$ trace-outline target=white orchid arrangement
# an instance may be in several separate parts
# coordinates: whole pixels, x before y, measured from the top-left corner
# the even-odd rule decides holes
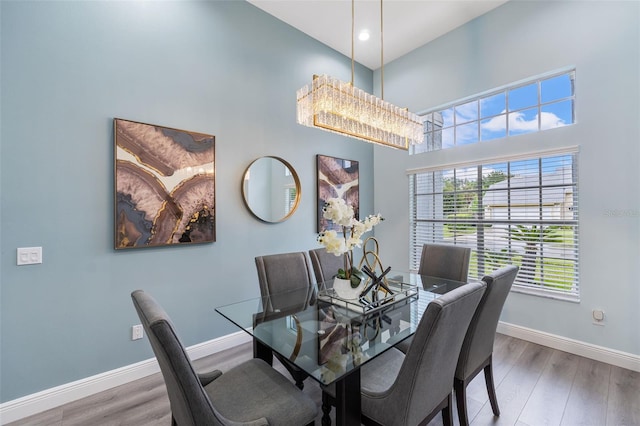
[[[326,248],[327,252],[339,256],[344,255],[345,263],[344,269],[339,269],[337,276],[338,278],[349,279],[353,288],[357,287],[362,279],[363,275],[361,271],[353,265],[353,249],[356,247],[361,247],[363,242],[361,238],[364,233],[370,231],[384,219],[380,214],[372,215],[367,216],[362,222],[355,219],[353,207],[346,204],[345,200],[341,198],[329,198],[325,203],[323,210],[323,217],[337,225],[342,226],[342,235],[340,236],[336,230],[328,230],[319,234],[317,239],[320,244]]]

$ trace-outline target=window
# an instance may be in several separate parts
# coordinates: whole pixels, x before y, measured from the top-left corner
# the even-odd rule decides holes
[[[285,192],[284,199],[285,199],[284,212],[285,216],[291,213],[296,203],[297,191],[295,185],[291,186],[286,184],[285,188]]]
[[[296,204],[297,190],[295,183],[292,178],[292,173],[290,169],[285,164],[284,171],[284,175],[288,183],[285,183],[285,191],[284,198],[285,202],[284,207],[284,216],[286,216],[292,212]]]
[[[472,248],[469,277],[477,279],[510,262],[521,267],[512,290],[579,301],[578,210],[577,153],[574,149],[530,157],[505,159],[485,164],[469,164],[427,169],[410,172],[410,223],[411,229],[410,266],[413,271],[418,269],[423,244],[428,242],[457,244]]]
[[[425,143],[412,146],[411,153],[415,154],[508,137],[570,125],[575,122],[574,111],[574,91],[575,69],[541,77],[498,89],[430,111],[422,115],[424,119]]]

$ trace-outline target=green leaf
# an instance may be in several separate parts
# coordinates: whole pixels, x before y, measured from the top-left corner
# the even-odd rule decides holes
[[[364,274],[362,271],[355,267],[352,267],[351,272],[351,274],[361,278],[362,279],[364,278]]]
[[[350,278],[351,286],[353,288],[357,288],[362,280],[360,277],[355,274],[352,274]]]

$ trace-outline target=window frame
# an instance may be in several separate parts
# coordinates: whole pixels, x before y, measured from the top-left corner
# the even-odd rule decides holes
[[[470,267],[469,275],[470,279],[481,279],[488,269],[494,269],[505,263],[520,263],[521,269],[511,291],[576,302],[580,301],[579,213],[578,148],[574,146],[553,150],[539,151],[517,156],[499,157],[475,162],[457,163],[408,170],[410,207],[409,228],[410,236],[409,249],[410,269],[414,271],[418,270],[423,243],[449,243],[471,245],[469,241],[460,237],[465,234],[454,231],[452,240],[445,240],[445,229],[447,225],[455,230],[470,226],[475,226],[475,247],[471,247],[476,269]],[[482,168],[503,163],[511,164],[531,160],[537,160],[541,166],[544,159],[560,158],[571,155],[571,182],[554,183],[544,182],[543,169],[539,170],[539,185],[530,188],[521,186],[511,188],[507,183],[507,195],[511,197],[524,190],[538,190],[539,198],[535,204],[540,211],[539,219],[535,219],[515,217],[511,219],[489,219],[484,216],[485,206],[483,201],[479,202],[478,212],[483,212],[472,220],[458,219],[458,210],[453,219],[445,216],[448,207],[445,203],[444,176],[442,179],[440,192],[436,191],[435,173],[460,170],[477,167],[480,185],[476,182],[477,200],[483,199],[488,189],[482,187]],[[541,256],[537,252],[533,256],[520,253],[511,247],[518,232],[512,232],[510,227],[518,225],[529,226],[540,226],[541,238],[548,238],[533,244],[540,244]],[[544,191],[554,191],[564,187],[571,187],[570,213],[558,220],[544,217]],[[496,241],[485,241],[485,228],[496,225],[507,226],[507,244],[509,250],[499,258],[495,258],[496,252],[486,248]],[[547,231],[571,235],[572,244],[566,244],[562,241],[562,253],[569,252],[568,256],[561,259],[544,254],[545,242],[559,243],[544,236]],[[433,193],[422,193],[417,190],[416,183],[417,176],[426,173],[432,173]],[[427,200],[427,205],[435,213],[429,218],[419,217],[418,197],[433,196],[432,204]],[[562,290],[557,282],[545,282],[545,267],[548,279],[560,279],[563,286],[570,284],[570,288]],[[523,270],[525,257],[534,259],[533,264],[529,261],[527,271]],[[540,284],[533,282],[538,274],[542,277]],[[432,228],[431,235],[421,233]],[[519,245],[527,245],[526,240],[521,239]],[[455,198],[456,190],[447,193]],[[430,224],[419,230],[419,224]],[[544,231],[545,227],[552,226],[551,230]],[[439,193],[443,199],[436,200]],[[458,188],[454,177],[454,188]],[[505,180],[510,182],[514,175]],[[552,249],[547,249],[548,253],[553,253]]]
[[[575,101],[575,89],[576,67],[571,67],[565,68],[513,83],[427,110],[419,114],[424,119],[425,143],[418,145],[411,145],[408,155],[416,155],[442,149],[448,149],[471,144],[482,143],[501,138],[509,138],[525,134],[533,133],[576,124]],[[551,105],[558,105],[570,101],[571,121],[561,126],[546,127],[543,117]],[[563,76],[568,76],[570,80],[570,91],[569,95],[543,101],[542,87],[548,82]],[[510,95],[516,92],[534,84],[536,85],[537,99],[535,103],[511,109],[510,104]],[[499,113],[483,115],[482,110],[482,101],[504,94],[504,109]],[[535,111],[537,119],[536,129],[518,130],[512,127],[512,120],[516,121],[525,114]],[[493,137],[483,137],[484,131],[483,126],[487,121],[504,118],[504,133]],[[458,111],[469,108],[475,102],[475,118],[458,122],[458,117],[463,115]],[[463,131],[470,129],[475,125],[475,134],[469,138],[465,138],[463,134],[471,134]],[[447,120],[446,115],[447,111],[451,113],[451,118]],[[447,144],[449,136],[452,142]],[[446,137],[442,135],[451,135]]]

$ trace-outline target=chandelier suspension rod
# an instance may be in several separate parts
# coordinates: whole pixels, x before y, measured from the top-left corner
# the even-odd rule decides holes
[[[384,37],[383,14],[383,0],[380,0],[380,40],[381,48],[380,46],[381,55],[380,53],[381,69],[381,99],[384,100]],[[355,0],[352,0],[351,5],[351,75],[351,84],[354,85],[355,62],[354,55],[355,50],[354,46],[355,30]]]
[[[355,0],[352,0],[351,9],[351,65],[351,85],[354,86],[354,70],[355,66],[354,57],[354,43],[355,21]]]
[[[383,39],[383,0],[380,0],[380,32],[381,54],[381,99],[384,100],[384,57],[383,44],[384,46]]]

